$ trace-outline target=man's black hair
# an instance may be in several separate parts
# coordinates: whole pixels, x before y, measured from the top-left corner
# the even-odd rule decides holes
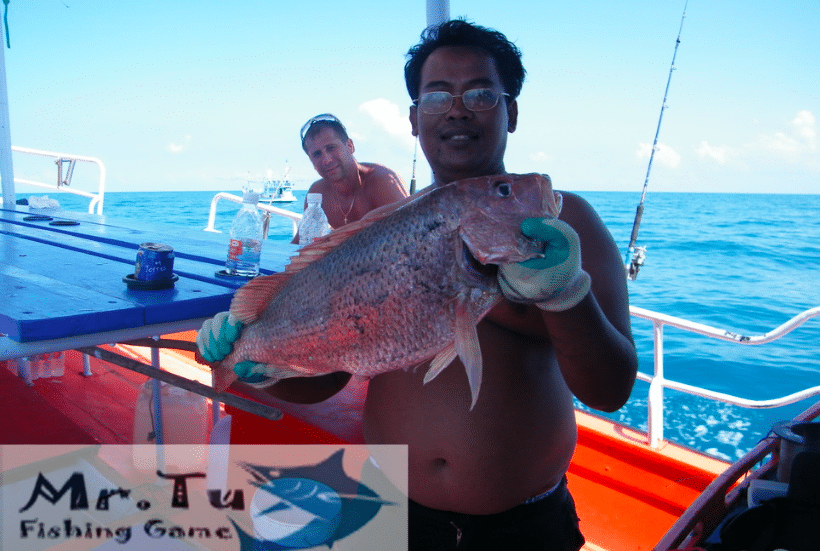
[[[421,82],[421,72],[423,64],[433,51],[444,46],[462,46],[475,49],[491,56],[494,60],[506,93],[510,95],[511,99],[515,99],[520,93],[526,72],[522,64],[520,50],[501,33],[497,31],[470,23],[462,19],[458,19],[445,22],[437,26],[428,27],[421,35],[421,42],[409,50],[407,54],[408,60],[405,66],[405,77],[407,90],[413,100],[418,99]]]

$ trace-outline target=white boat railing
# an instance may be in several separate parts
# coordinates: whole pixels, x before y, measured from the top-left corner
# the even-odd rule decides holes
[[[773,330],[762,335],[748,336],[633,306],[630,306],[630,312],[633,316],[651,321],[653,325],[654,355],[654,376],[638,372],[638,379],[650,383],[648,399],[648,433],[649,443],[652,448],[659,448],[663,441],[663,391],[667,388],[747,408],[764,409],[788,405],[820,394],[820,386],[812,387],[783,397],[767,400],[750,400],[694,386],[665,379],[664,374],[664,327],[668,326],[716,339],[747,345],[757,345],[772,342],[786,335],[810,319],[820,316],[820,307],[811,308],[799,314]]]
[[[53,158],[57,167],[57,184],[52,184],[20,178],[14,178],[15,183],[24,184],[37,187],[49,189],[89,198],[88,212],[94,214],[95,208],[98,215],[102,215],[104,201],[106,170],[102,161],[97,158],[16,146],[11,146],[12,151],[20,153]],[[78,161],[96,164],[99,169],[99,179],[98,188],[96,193],[70,188],[72,178],[75,165]]]
[[[271,215],[275,215],[282,216],[289,219],[292,225],[292,235],[296,235],[298,228],[298,224],[301,220],[302,216],[300,213],[296,213],[283,209],[269,205],[257,203],[257,207],[262,210],[265,218],[265,237],[268,233],[269,222]],[[223,199],[235,203],[241,204],[243,201],[242,197],[224,192],[216,194],[211,202],[207,227],[203,230],[209,232],[222,233],[214,227],[218,201]]]

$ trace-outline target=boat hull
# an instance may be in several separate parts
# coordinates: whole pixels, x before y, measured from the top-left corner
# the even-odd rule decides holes
[[[738,484],[738,480],[770,453],[775,458],[753,473],[751,479],[776,471],[776,440],[764,441],[733,466],[688,448],[665,442],[660,449],[650,448],[646,434],[578,410],[578,445],[568,472],[568,484],[576,502],[587,551],[629,551],[646,550],[667,551],[698,542],[698,538],[712,530],[749,483]],[[1,444],[128,444],[134,441],[135,410],[146,376],[91,357],[91,377],[84,376],[82,354],[67,350],[65,374],[58,379],[37,379],[29,388],[4,365],[0,365],[4,382],[0,389],[0,397],[9,407],[10,422],[4,423],[0,438]],[[223,411],[232,416],[230,443],[237,444],[331,444],[362,443],[361,434],[355,429],[356,402],[362,400],[367,383],[350,391],[341,404],[317,406],[324,409],[286,411],[282,421],[272,421],[229,407]],[[208,384],[210,371],[196,363],[191,352],[162,350],[162,367]],[[150,364],[151,349],[117,344],[117,353]],[[820,413],[820,403],[796,419],[805,421]],[[190,340],[196,333],[190,332],[166,337]]]
[[[578,445],[568,473],[568,483],[576,502],[582,530],[588,540],[587,551],[627,551],[650,550],[685,510],[728,464],[673,444],[666,444],[659,450],[650,449],[644,434],[587,413],[578,412]],[[66,372],[60,380],[40,379],[22,390],[33,400],[33,395],[64,415],[59,424],[72,430],[58,431],[65,436],[60,443],[80,443],[127,444],[133,442],[134,412],[146,377],[115,365],[91,357],[92,377],[83,377],[82,355],[69,350],[66,354]],[[334,404],[308,408],[295,407],[280,421],[271,421],[228,406],[224,412],[232,416],[230,441],[234,444],[338,444],[363,442],[355,424],[355,402],[362,400],[366,385],[351,391]],[[162,350],[163,368],[179,373],[188,369],[186,376],[207,381],[210,373],[195,362],[191,352]],[[23,412],[14,422],[7,425],[14,435],[3,435],[5,443],[34,443],[40,433]],[[150,364],[150,348],[117,345],[119,353]],[[193,333],[166,336],[190,340]]]

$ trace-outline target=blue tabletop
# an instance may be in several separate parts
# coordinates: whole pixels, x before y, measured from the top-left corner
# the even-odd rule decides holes
[[[36,212],[19,208],[0,210],[0,333],[20,343],[70,337],[207,317],[228,309],[233,293],[246,280],[218,277],[215,273],[223,269],[228,246],[228,236],[194,229],[187,231],[158,224],[119,224],[108,217],[61,211],[37,212],[54,218],[50,221],[24,220]],[[155,291],[129,289],[122,277],[132,274],[139,245],[146,242],[164,243],[175,249],[174,273],[179,277],[172,289]],[[296,246],[267,240],[262,252],[262,273],[271,273],[283,270],[289,256],[295,253]],[[78,225],[51,225],[55,221],[74,220]]]

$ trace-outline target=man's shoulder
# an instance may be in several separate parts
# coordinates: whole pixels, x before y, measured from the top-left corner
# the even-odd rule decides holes
[[[391,176],[397,178],[399,177],[394,171],[383,165],[377,163],[365,162],[360,162],[359,165],[366,169],[367,173],[375,177],[380,177]]]
[[[330,190],[331,188],[327,181],[325,179],[321,179],[314,182],[310,185],[308,189],[308,193],[324,193]]]
[[[560,191],[563,198],[563,206],[559,218],[571,226],[577,233],[581,241],[581,250],[593,253],[591,257],[600,260],[613,254],[618,258],[621,258],[616,245],[607,227],[595,209],[582,197],[574,193]]]
[[[597,214],[593,207],[582,197],[575,193],[566,191],[556,190],[562,197],[562,209],[559,218],[565,221],[571,225],[573,220],[585,220],[591,218],[598,218]]]
[[[598,240],[603,238],[606,241],[611,241],[611,236],[606,226],[593,206],[586,200],[578,194],[570,192],[558,191],[562,194],[563,204],[559,219],[567,223],[578,233],[581,238],[582,242],[592,239]]]
[[[363,175],[362,182],[368,195],[379,197],[380,204],[384,204],[385,197],[389,203],[406,196],[403,181],[399,175],[392,170],[382,165],[374,163],[359,163],[363,169],[362,173]]]

